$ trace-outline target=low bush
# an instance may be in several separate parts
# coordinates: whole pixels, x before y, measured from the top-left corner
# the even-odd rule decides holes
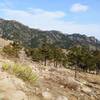
[[[19,57],[19,52],[22,48],[20,44],[16,42],[12,42],[14,43],[10,43],[9,45],[3,46],[5,47],[1,50],[7,55],[13,57]]]
[[[19,78],[26,82],[28,82],[32,84],[37,80],[37,76],[34,72],[33,74],[32,68],[30,68],[30,67],[18,64],[13,64],[15,65],[11,66],[8,64],[3,64],[2,69],[5,71],[10,72],[8,73],[13,74]]]
[[[10,67],[10,65],[6,63],[2,65],[2,70],[4,71],[8,71]]]

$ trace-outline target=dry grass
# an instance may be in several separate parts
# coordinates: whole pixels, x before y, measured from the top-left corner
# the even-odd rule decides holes
[[[34,73],[33,73],[31,68],[27,66],[19,64],[16,64],[12,65],[12,66],[6,63],[4,65],[3,63],[2,70],[14,75],[26,82],[28,82],[32,84],[37,80],[37,75]]]

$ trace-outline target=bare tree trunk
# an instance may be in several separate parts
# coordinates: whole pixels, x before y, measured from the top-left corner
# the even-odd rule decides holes
[[[77,66],[75,64],[75,80],[77,77]]]
[[[56,68],[58,64],[56,60],[55,66]]]
[[[54,68],[55,66],[55,58],[54,60]]]
[[[45,56],[44,61],[44,66],[48,65],[47,64],[47,60]]]

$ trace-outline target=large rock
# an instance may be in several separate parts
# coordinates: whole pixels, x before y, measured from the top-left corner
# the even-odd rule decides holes
[[[17,91],[8,91],[0,93],[0,100],[28,100],[28,99],[24,92],[16,90]]]
[[[25,83],[20,79],[13,77],[11,80],[17,89],[25,89]]]
[[[11,75],[6,74],[8,73],[2,72],[0,75],[1,75],[0,78],[0,90],[4,90],[5,91],[11,89],[9,90],[14,89],[12,90],[19,89],[25,89],[25,84],[22,80],[15,77]]]
[[[0,80],[0,90],[4,91],[11,90],[15,90],[16,88],[12,82],[9,78],[5,78],[5,79]]]
[[[16,91],[14,92],[8,96],[8,100],[28,100],[28,99],[24,92],[20,91]]]
[[[19,91],[21,90],[25,90],[25,83],[21,80],[17,78],[12,75],[10,75],[5,72],[0,72],[0,100],[28,100],[27,97],[23,91]]]

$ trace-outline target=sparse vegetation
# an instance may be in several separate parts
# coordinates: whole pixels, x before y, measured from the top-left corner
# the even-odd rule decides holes
[[[8,73],[13,74],[19,78],[26,82],[28,82],[32,84],[37,80],[37,75],[34,73],[33,73],[31,68],[27,66],[19,64],[15,64],[12,66],[8,64],[3,64],[2,69],[3,71],[7,71]]]
[[[3,52],[9,56],[14,57],[18,57],[19,53],[19,52],[21,49],[22,48],[20,44],[18,43],[20,42],[15,42],[11,43],[3,48]]]
[[[27,57],[28,56],[30,56],[31,57],[33,61],[39,61],[37,62],[41,61],[44,62],[44,66],[48,65],[47,64],[47,60],[52,61],[54,63],[54,67],[56,67],[60,64],[61,65],[65,65],[66,61],[65,62],[66,58],[66,55],[63,51],[62,49],[58,48],[51,44],[44,42],[42,46],[39,48],[34,48],[36,49],[32,48],[26,50]]]
[[[27,49],[27,55],[32,57],[33,61],[43,61],[45,66],[47,65],[47,60],[52,61],[54,63],[54,67],[57,67],[59,64],[59,66],[63,66],[66,67],[66,65],[72,66],[70,67],[73,69],[75,69],[75,77],[77,77],[77,70],[91,73],[92,72],[99,74],[100,72],[100,60],[99,62],[100,56],[100,51],[98,50],[92,50],[85,46],[75,46],[69,49],[67,49],[64,53],[63,49],[55,47],[53,44],[49,44],[45,42],[44,43],[40,48],[31,49],[33,48],[29,49]]]
[[[2,66],[2,70],[4,71],[8,71],[10,69],[10,65],[6,63],[5,62]]]

